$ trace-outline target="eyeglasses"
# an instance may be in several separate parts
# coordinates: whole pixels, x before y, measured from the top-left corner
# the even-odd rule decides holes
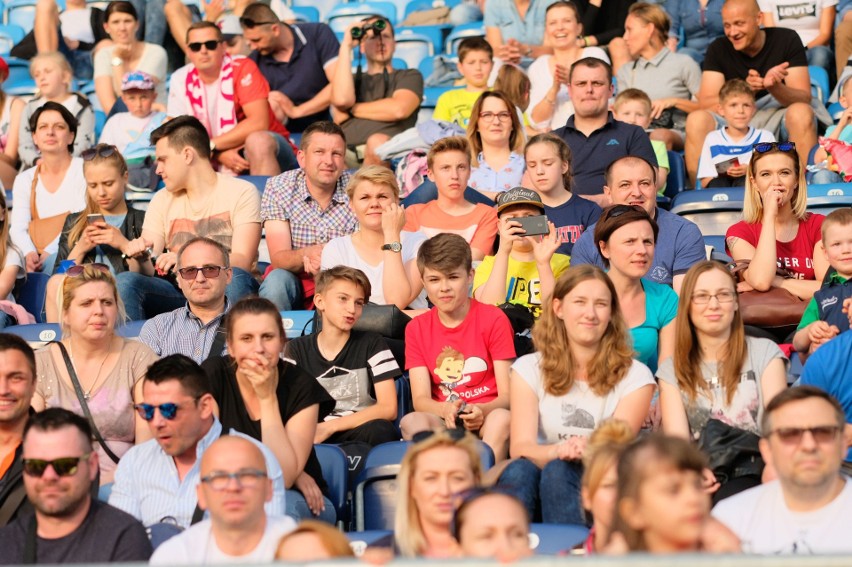
[[[753,151],[759,154],[762,154],[774,150],[785,152],[792,152],[796,150],[796,146],[794,142],[764,142],[753,145]]]
[[[211,51],[216,50],[222,40],[209,40],[204,42],[197,42],[189,43],[188,46],[191,51],[196,53],[201,51],[202,47],[206,48],[206,50]]]
[[[511,120],[511,115],[508,111],[494,112],[487,111],[485,112],[481,112],[479,116],[480,120],[487,122],[492,122],[495,120],[502,122]]]
[[[91,161],[97,156],[104,158],[112,157],[118,151],[116,147],[112,145],[102,144],[98,144],[97,146],[83,151],[80,155],[84,161]]]
[[[788,427],[778,428],[770,432],[767,436],[776,435],[782,443],[790,445],[797,445],[801,443],[804,433],[809,432],[812,436],[815,442],[822,444],[833,442],[837,437],[841,427],[834,425],[825,425],[806,428]]]
[[[236,481],[238,488],[253,488],[259,485],[261,481],[267,477],[266,473],[262,471],[254,469],[248,469],[232,473],[228,473],[221,471],[214,472],[206,476],[201,478],[201,482],[206,484],[216,491],[223,491],[228,487],[232,479]]]
[[[714,294],[704,293],[702,292],[693,294],[691,299],[694,304],[699,305],[708,304],[713,297],[720,303],[729,303],[734,302],[735,292],[728,290],[723,290]]]
[[[88,266],[98,271],[104,273],[110,273],[110,268],[106,265],[102,263],[90,263],[86,264],[75,265],[70,267],[65,271],[65,275],[69,277],[77,277],[83,274]]]
[[[79,462],[88,458],[92,453],[87,453],[78,457],[68,457],[51,460],[33,459],[22,459],[23,469],[26,474],[33,477],[42,477],[48,466],[52,467],[57,475],[61,477],[66,477],[75,475],[78,470]]]
[[[176,418],[178,409],[185,404],[177,403],[167,403],[156,405],[142,403],[134,405],[134,407],[141,418],[146,421],[151,421],[154,417],[155,410],[159,409],[161,416],[167,420],[173,420]],[[201,398],[195,397],[192,402],[196,402]]]
[[[206,279],[211,279],[219,277],[221,270],[226,269],[228,267],[218,266],[205,266],[201,267],[188,267],[179,269],[178,271],[182,278],[189,281],[195,280],[200,271]]]
[[[247,29],[253,29],[258,26],[265,25],[277,24],[281,22],[275,21],[256,21],[250,18],[246,17],[240,17],[239,20],[241,26]]]

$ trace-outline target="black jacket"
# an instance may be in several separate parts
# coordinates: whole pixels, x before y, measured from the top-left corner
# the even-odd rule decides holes
[[[135,209],[127,203],[127,214],[120,230],[129,241],[141,237],[145,213]],[[62,261],[67,259],[73,245],[69,245],[68,234],[82,213],[72,213],[67,217],[61,233],[57,255],[54,267],[54,273]],[[116,274],[130,270],[128,264],[121,251],[108,246],[103,246],[104,251]],[[95,261],[95,248],[85,255],[83,263],[91,263]]]

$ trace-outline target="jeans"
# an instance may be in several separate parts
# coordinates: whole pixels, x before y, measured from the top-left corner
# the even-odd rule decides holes
[[[527,459],[520,458],[508,465],[498,480],[498,486],[509,490],[517,496],[526,507],[530,517],[535,521],[540,517],[542,523],[573,524],[585,524],[585,516],[581,501],[580,489],[583,470],[582,462],[554,460],[546,464],[543,470]]]
[[[476,2],[471,2],[465,1],[453,7],[450,11],[449,17],[451,25],[455,26],[477,22],[483,20],[483,14]]]
[[[329,524],[335,524],[337,517],[336,511],[332,503],[327,497],[323,496],[325,509],[321,512],[319,516],[314,516],[308,506],[302,493],[295,489],[288,489],[286,493],[285,513],[297,521],[312,519],[319,520]]]
[[[425,204],[437,199],[438,195],[436,184],[430,180],[427,179],[403,200],[405,206],[410,206],[416,204]],[[466,201],[476,204],[480,203],[494,207],[496,203],[478,191],[469,187],[465,189],[464,197]]]
[[[13,317],[2,311],[0,311],[0,330],[4,329],[17,323],[13,318]]]
[[[824,184],[830,184],[843,183],[843,179],[839,173],[825,169],[821,169],[809,174],[809,179],[808,183],[813,185]]]
[[[690,56],[694,61],[700,65],[702,65],[704,59],[706,48],[704,50],[700,50],[688,47],[678,47],[677,52],[686,55]]]
[[[267,133],[276,141],[277,147],[276,159],[282,172],[290,171],[299,167],[296,156],[290,143],[281,134],[270,131]]]
[[[829,80],[830,86],[834,84],[836,77],[835,59],[834,54],[830,48],[826,46],[815,46],[807,49],[806,53],[807,55],[808,65],[820,67],[826,70],[829,76]],[[831,93],[825,93],[826,96]]]
[[[135,0],[134,5],[138,7],[137,3],[140,2],[146,6],[144,12],[139,12],[139,16],[140,22],[144,22],[144,41],[159,45],[163,45],[165,41],[167,32],[169,33],[168,23],[166,19],[163,15],[165,4],[165,0]]]
[[[288,270],[279,268],[274,270],[269,273],[260,285],[258,294],[261,297],[268,299],[274,303],[279,311],[297,310],[302,308],[303,302],[303,293],[299,277]]]

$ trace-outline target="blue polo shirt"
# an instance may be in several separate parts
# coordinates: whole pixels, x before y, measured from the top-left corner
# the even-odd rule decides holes
[[[668,211],[658,208],[656,215],[659,231],[652,265],[644,279],[663,284],[672,285],[674,275],[684,274],[693,264],[706,259],[703,236],[697,226],[690,221]],[[604,264],[594,241],[595,225],[591,225],[582,234],[574,245],[570,265],[592,264],[604,268]]]
[[[640,127],[615,120],[612,113],[608,113],[607,122],[589,136],[574,128],[574,116],[570,116],[565,126],[553,132],[562,138],[569,146],[572,152],[574,192],[581,195],[598,195],[603,193],[603,187],[605,183],[604,172],[608,165],[619,158],[630,155],[644,158],[656,167],[658,163],[647,133]]]
[[[297,106],[311,99],[329,84],[324,69],[336,60],[339,50],[339,43],[334,33],[329,26],[323,23],[301,23],[287,26],[293,34],[295,46],[288,62],[277,61],[272,54],[262,55],[254,50],[249,56],[256,64],[269,83],[271,89],[287,95]],[[330,119],[329,111],[325,111],[288,121],[287,127],[290,132],[302,132],[307,126],[316,121]]]
[[[522,18],[513,0],[490,0],[484,15],[484,24],[486,28],[493,27],[498,28],[501,33],[503,44],[512,39],[528,45],[543,45],[546,9],[557,0],[531,0],[524,18]]]

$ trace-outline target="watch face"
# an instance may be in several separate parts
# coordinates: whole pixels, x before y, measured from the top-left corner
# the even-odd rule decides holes
[[[390,250],[394,252],[400,252],[402,248],[401,244],[398,242],[391,242],[393,243],[386,244],[381,248],[384,250]]]

